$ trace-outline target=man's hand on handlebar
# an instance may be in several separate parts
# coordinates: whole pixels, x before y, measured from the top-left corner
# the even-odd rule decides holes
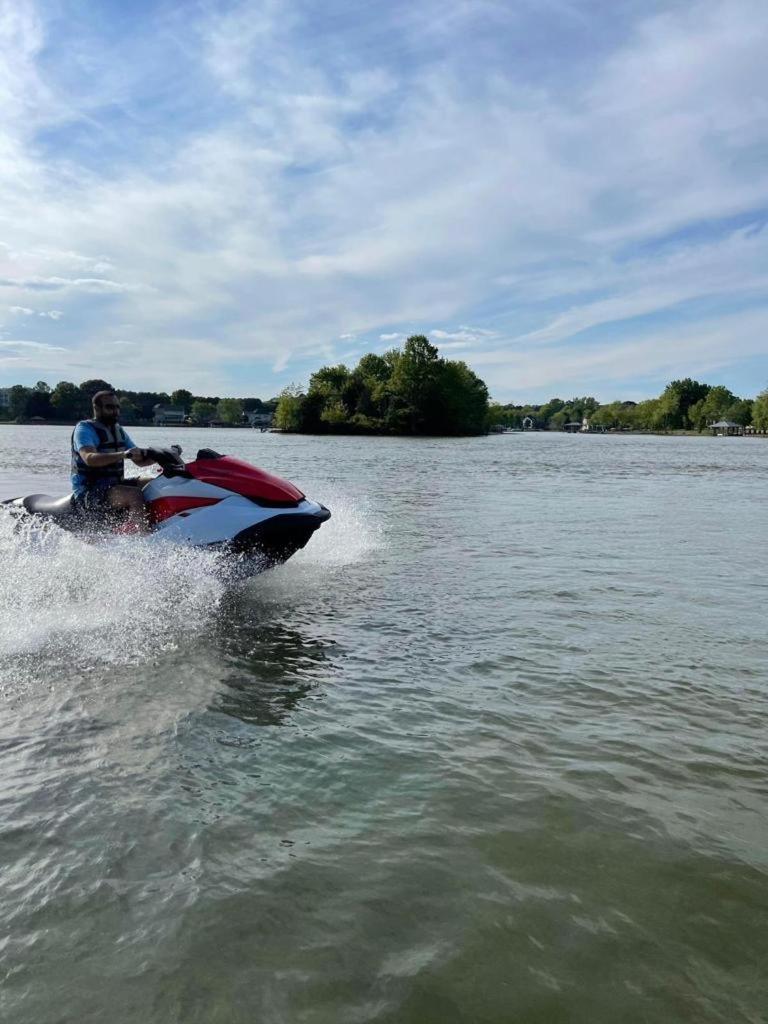
[[[130,459],[136,464],[140,464],[146,461],[147,457],[147,453],[145,449],[137,448],[133,448],[125,452],[126,457]]]

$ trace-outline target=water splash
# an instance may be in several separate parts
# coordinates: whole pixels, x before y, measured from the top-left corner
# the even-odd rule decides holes
[[[322,490],[322,501],[331,509],[332,517],[313,537],[296,564],[332,566],[344,566],[364,561],[377,550],[385,546],[384,528],[367,500],[330,489],[326,486]]]
[[[162,550],[142,540],[129,537],[90,542],[51,525],[17,521],[8,514],[0,516],[0,558],[4,567],[0,582],[0,658],[35,653],[66,654],[67,661],[127,663],[140,658],[148,645],[167,645],[168,639],[197,628],[219,601],[227,581],[222,574],[221,557],[210,552],[168,546]]]
[[[116,537],[88,540],[52,525],[0,512],[0,624],[0,685],[58,663],[69,671],[145,662],[159,652],[182,647],[215,617],[225,595],[246,582],[269,593],[279,575],[279,591],[308,587],[314,578],[325,578],[329,568],[362,560],[381,543],[381,534],[364,504],[334,494],[333,517],[288,564],[254,580],[255,564],[217,552],[159,543],[153,538]]]

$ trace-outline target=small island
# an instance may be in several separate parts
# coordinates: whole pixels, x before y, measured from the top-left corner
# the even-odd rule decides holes
[[[444,436],[475,435],[487,432],[489,407],[487,386],[465,363],[441,358],[437,348],[424,335],[415,335],[408,338],[402,350],[392,349],[381,355],[368,353],[352,371],[343,365],[324,367],[312,374],[306,392],[296,386],[286,388],[279,397],[275,417],[276,428],[289,432],[418,435]]]

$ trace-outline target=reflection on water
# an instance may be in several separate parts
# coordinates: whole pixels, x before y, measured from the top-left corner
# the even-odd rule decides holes
[[[335,642],[295,629],[283,622],[263,617],[267,609],[242,594],[230,593],[223,601],[217,617],[215,633],[211,638],[220,659],[219,679],[220,685],[210,705],[212,710],[232,716],[252,725],[267,726],[284,724],[301,699],[311,695],[316,698],[321,695],[322,680],[333,674]]]

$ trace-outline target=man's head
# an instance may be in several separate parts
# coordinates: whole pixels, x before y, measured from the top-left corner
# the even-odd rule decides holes
[[[92,402],[94,418],[108,425],[113,425],[119,420],[120,406],[119,399],[114,391],[110,390],[102,390],[93,395]]]

